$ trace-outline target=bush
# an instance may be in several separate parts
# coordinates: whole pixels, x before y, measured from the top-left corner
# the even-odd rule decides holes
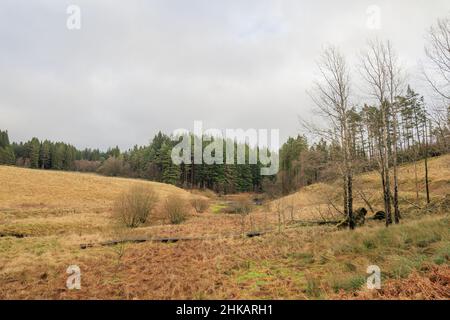
[[[74,163],[75,171],[84,172],[96,172],[102,163],[99,161],[79,160],[75,160]]]
[[[114,210],[116,217],[120,223],[130,228],[134,228],[146,222],[157,201],[157,195],[151,187],[139,184],[133,186],[126,192],[119,196],[114,205]]]
[[[129,169],[126,163],[120,158],[110,157],[98,168],[97,172],[100,174],[107,176],[114,176],[112,177],[121,176],[125,176],[129,173]]]
[[[242,197],[238,199],[233,205],[236,214],[247,215],[252,211],[253,207],[251,200],[246,198],[247,197]]]
[[[188,212],[187,211],[187,206],[185,200],[180,197],[175,195],[170,195],[166,200],[164,207],[164,211],[171,224],[179,224],[186,220]]]
[[[202,213],[207,210],[209,206],[209,202],[205,199],[199,198],[195,198],[191,200],[191,204],[194,209],[195,209],[197,213]]]

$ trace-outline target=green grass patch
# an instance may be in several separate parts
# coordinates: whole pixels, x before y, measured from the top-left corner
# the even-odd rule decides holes
[[[227,207],[227,205],[220,203],[214,203],[216,204],[212,204],[210,208],[212,213],[213,213],[217,214],[223,212],[221,211]]]
[[[304,252],[296,252],[292,253],[289,253],[285,256],[290,259],[291,259],[296,262],[300,263],[302,265],[307,265],[311,264],[315,262],[314,256],[312,253]]]
[[[366,282],[366,277],[361,275],[356,275],[352,276],[349,276],[341,278],[334,278],[332,281],[332,287],[335,292],[339,292],[341,290],[348,291],[346,292],[353,291],[358,291]]]

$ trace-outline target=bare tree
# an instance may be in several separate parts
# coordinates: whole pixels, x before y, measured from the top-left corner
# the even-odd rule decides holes
[[[427,120],[426,118],[423,125],[423,129],[424,133],[423,135],[425,151],[424,165],[425,173],[425,178],[426,198],[427,204],[431,203],[430,202],[429,182],[428,171],[428,159],[429,135],[429,131],[431,131],[431,123],[427,125]]]
[[[362,76],[369,86],[369,91],[371,95],[377,102],[379,106],[381,120],[379,145],[378,148],[379,152],[378,159],[382,183],[387,226],[392,222],[390,175],[390,150],[391,142],[390,131],[391,123],[389,116],[391,113],[391,102],[393,99],[393,93],[396,83],[392,78],[395,73],[391,56],[392,52],[389,42],[385,45],[382,41],[377,40],[368,42],[368,49],[361,54],[361,67],[360,71]]]
[[[349,112],[351,108],[349,104],[350,88],[350,76],[345,59],[341,53],[334,47],[330,46],[324,50],[319,60],[318,65],[321,77],[321,81],[315,82],[314,88],[310,95],[323,118],[330,124],[329,129],[321,135],[330,139],[333,143],[337,144],[342,152],[342,156],[340,170],[343,178],[344,212],[348,219],[350,229],[354,229],[353,208],[353,192],[352,188],[353,180],[352,157],[351,146],[351,136],[349,128]]]
[[[426,37],[427,43],[425,50],[428,61],[427,67],[423,72],[426,80],[436,94],[444,100],[444,106],[440,107],[435,107],[433,120],[440,135],[439,142],[444,145],[444,150],[448,150],[448,143],[450,136],[450,48],[450,16],[437,20],[436,24],[429,29]]]
[[[438,19],[437,23],[429,29],[427,36],[428,45],[425,48],[425,52],[428,58],[429,64],[428,70],[424,71],[425,78],[435,92],[449,103],[450,99],[450,16],[442,19]]]
[[[404,81],[404,77],[403,72],[399,66],[397,56],[392,47],[389,41],[386,44],[386,62],[385,62],[387,74],[387,86],[389,94],[388,98],[390,107],[390,112],[392,123],[392,160],[394,184],[394,193],[393,197],[394,215],[395,223],[399,223],[401,217],[399,207],[398,184],[398,168],[397,164],[398,156],[398,127],[399,109],[395,99],[403,93]]]

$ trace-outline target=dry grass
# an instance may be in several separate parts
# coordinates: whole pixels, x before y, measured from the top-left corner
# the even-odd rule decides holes
[[[114,203],[114,214],[119,223],[131,228],[134,228],[147,222],[148,219],[158,200],[158,198],[153,188],[141,184],[137,185],[133,185],[130,189],[119,196]]]
[[[206,211],[208,209],[209,205],[209,201],[205,199],[201,198],[196,198],[192,199],[191,202],[190,202],[192,206],[196,211],[198,213],[202,213]]]
[[[450,265],[433,265],[435,266],[424,267],[424,269],[419,271],[413,271],[407,278],[403,279],[388,280],[380,290],[372,291],[365,290],[351,294],[343,292],[338,298],[345,299],[407,299],[430,300],[446,300],[450,299]]]
[[[180,224],[186,220],[188,215],[189,210],[186,201],[177,195],[170,195],[166,200],[164,205],[164,209],[163,209],[168,220],[172,224],[176,224],[176,225]]]
[[[354,232],[327,227],[310,227],[292,228],[289,224],[281,231],[254,238],[227,238],[231,234],[241,233],[242,223],[239,215],[213,212],[217,203],[237,200],[240,196],[217,198],[202,192],[191,193],[169,185],[129,179],[103,177],[92,174],[44,171],[0,166],[0,234],[5,234],[0,239],[0,298],[104,299],[142,299],[146,298],[167,299],[185,298],[192,299],[219,298],[236,299],[257,298],[304,299],[327,298],[418,298],[422,289],[424,298],[439,298],[448,287],[443,280],[448,271],[450,251],[449,228],[450,224],[445,212],[405,219],[401,225],[387,228],[373,221]],[[136,183],[153,187],[160,200],[149,222],[144,226],[118,233],[111,225],[114,199]],[[317,219],[328,210],[328,194],[332,195],[336,186],[316,184],[283,199],[288,221],[292,205],[295,219]],[[152,243],[130,244],[125,247],[99,247],[83,250],[79,248],[80,243],[96,242],[114,237],[141,236],[215,236],[214,240],[188,241],[171,244]],[[178,225],[167,224],[163,209],[164,201],[171,195],[183,198],[187,204],[195,198],[209,199],[212,203],[210,209],[200,215],[189,207],[189,219]],[[450,193],[450,155],[430,160],[431,195],[435,201]],[[245,230],[277,229],[279,219],[274,202],[267,207],[258,207],[251,213],[252,223],[246,221]],[[363,285],[367,264],[378,264],[383,271],[384,295],[364,295]],[[377,173],[369,173],[357,178],[357,182],[371,198],[375,206],[379,206],[378,197],[379,182]],[[67,265],[78,264],[82,272],[82,290],[69,292],[65,286]],[[401,167],[401,196],[415,200],[412,166]],[[401,295],[399,288],[405,284],[412,289]],[[425,282],[414,287],[415,277],[421,277]],[[409,204],[403,201],[402,208],[409,210]],[[421,189],[420,200],[422,206],[424,194]],[[16,238],[16,234],[24,234],[25,238]]]

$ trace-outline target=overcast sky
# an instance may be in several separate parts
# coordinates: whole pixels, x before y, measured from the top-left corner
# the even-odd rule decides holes
[[[356,66],[357,56],[368,38],[378,37],[391,40],[410,76],[410,81],[421,94],[423,84],[416,75],[419,61],[423,58],[424,34],[437,18],[450,14],[450,0],[362,1],[238,0],[74,0],[0,0],[0,129],[8,129],[12,141],[28,140],[33,136],[72,143],[78,147],[93,147],[106,148],[117,144],[122,148],[145,144],[159,130],[169,133],[178,128],[192,129],[194,120],[202,120],[206,128],[279,128],[282,139],[300,132],[298,116],[309,117],[312,101],[306,92],[317,75],[315,62],[325,44],[336,44],[345,53],[352,67]],[[81,8],[81,30],[68,30],[66,9],[72,3]],[[381,29],[367,28],[367,8],[372,5],[380,7]],[[356,99],[361,96],[357,83],[354,87]]]

